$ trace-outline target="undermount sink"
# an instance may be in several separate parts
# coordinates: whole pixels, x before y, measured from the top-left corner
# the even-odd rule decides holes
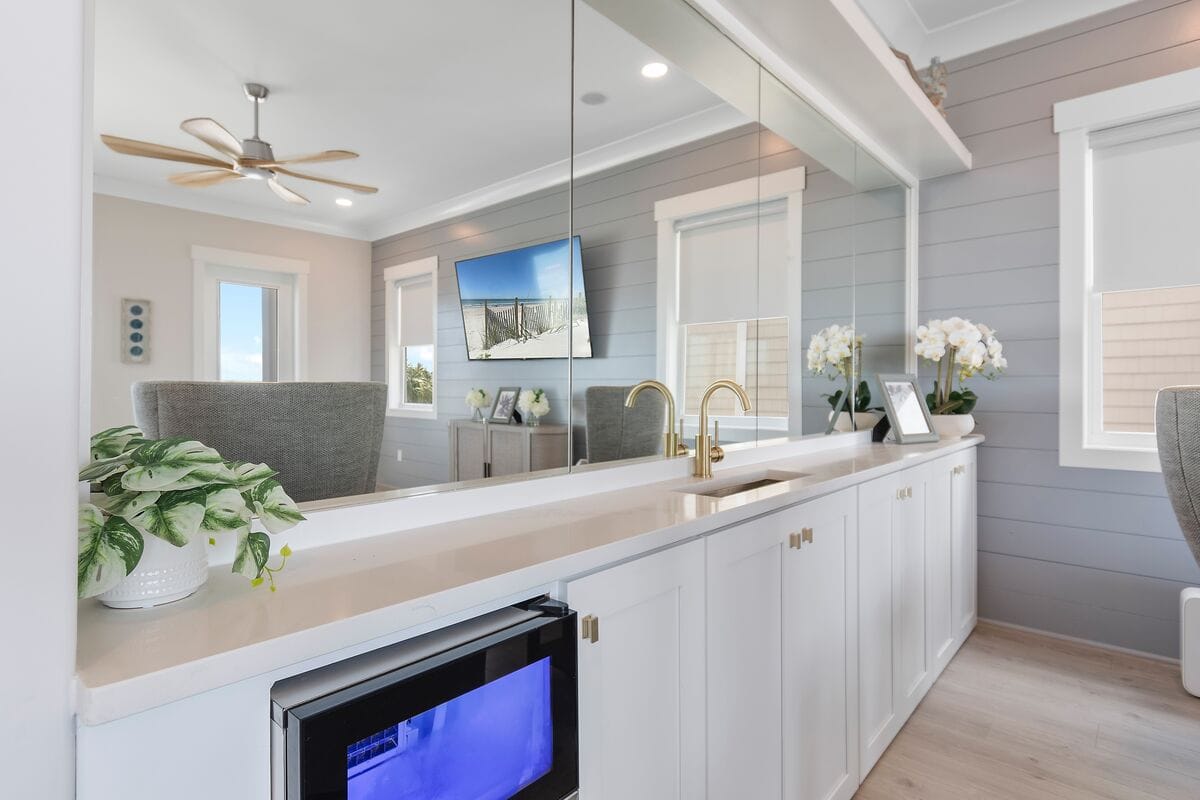
[[[680,490],[686,493],[716,498],[722,498],[773,485],[805,477],[808,474],[778,471],[770,471],[735,483],[727,483],[719,485],[708,484],[702,487],[691,488]]]

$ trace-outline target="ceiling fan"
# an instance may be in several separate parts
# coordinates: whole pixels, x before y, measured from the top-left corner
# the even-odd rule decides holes
[[[281,175],[328,184],[364,194],[376,193],[378,188],[293,171],[289,167],[294,164],[328,162],[357,158],[359,154],[345,150],[328,150],[317,153],[282,159],[276,159],[271,144],[259,138],[259,107],[269,96],[268,87],[255,83],[248,83],[243,86],[246,96],[254,104],[254,132],[252,137],[240,141],[214,119],[196,118],[185,120],[179,127],[218,152],[225,160],[186,150],[104,134],[100,138],[113,151],[124,154],[198,165],[209,169],[171,175],[168,179],[171,183],[185,187],[200,188],[242,179],[265,180],[272,191],[287,202],[299,205],[309,204],[308,199],[281,184],[277,178]]]

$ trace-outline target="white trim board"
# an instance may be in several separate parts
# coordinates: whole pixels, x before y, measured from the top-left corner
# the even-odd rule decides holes
[[[1119,646],[1031,627],[989,618],[979,617],[978,623],[1021,632],[1042,636],[1053,639],[1087,646],[1102,650],[1124,654],[1176,665],[1180,663],[1179,659],[1139,650]]]

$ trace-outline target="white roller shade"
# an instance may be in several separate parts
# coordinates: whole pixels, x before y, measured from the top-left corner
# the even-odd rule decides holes
[[[1091,138],[1092,153],[1093,253],[1093,285],[1098,292],[1169,287],[1200,283],[1200,120],[1192,115],[1180,115],[1096,133]]]
[[[433,302],[434,303],[432,281],[429,275],[398,281],[400,317],[400,345],[405,346],[428,345],[434,341]]]
[[[679,321],[684,324],[703,323],[786,316],[787,215],[781,202],[763,205],[762,209],[748,208],[684,221],[679,224]]]

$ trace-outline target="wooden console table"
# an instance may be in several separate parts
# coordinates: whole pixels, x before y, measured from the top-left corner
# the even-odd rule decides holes
[[[495,424],[465,419],[451,420],[449,427],[449,443],[450,481],[458,481],[525,473],[567,466],[567,443],[568,427],[564,425],[543,424],[533,427],[522,424]]]

